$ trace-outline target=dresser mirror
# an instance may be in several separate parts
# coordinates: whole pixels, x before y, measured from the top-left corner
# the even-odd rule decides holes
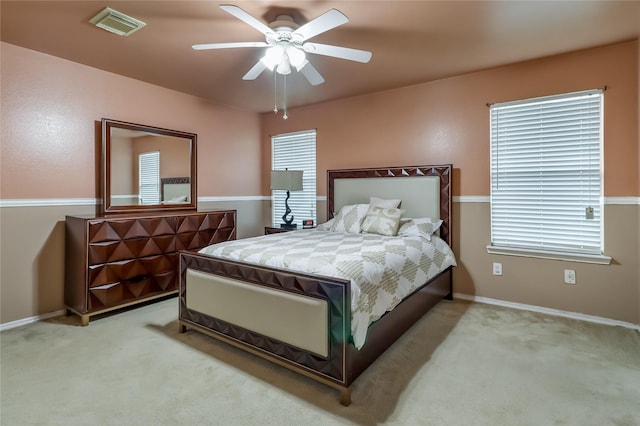
[[[102,118],[102,184],[103,214],[134,213],[142,213],[171,210],[197,210],[196,163],[197,134]]]

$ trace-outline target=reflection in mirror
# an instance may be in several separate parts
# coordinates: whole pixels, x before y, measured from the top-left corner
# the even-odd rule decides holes
[[[111,120],[103,118],[103,192],[105,213],[115,213],[144,210],[185,209],[196,209],[195,169],[196,135],[194,134]]]

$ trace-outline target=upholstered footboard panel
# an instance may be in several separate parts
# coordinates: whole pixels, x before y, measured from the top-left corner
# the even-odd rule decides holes
[[[350,332],[350,282],[342,280],[281,271],[270,268],[248,265],[197,254],[182,252],[180,257],[179,319],[182,327],[191,327],[227,341],[232,340],[237,346],[250,349],[293,369],[301,370],[334,385],[347,386],[346,354]],[[300,310],[303,306],[312,307],[315,332],[310,340],[297,332],[297,337],[285,337],[287,330],[278,330],[278,323],[286,320],[286,316],[273,320],[267,325],[258,323],[275,314],[274,309],[287,308],[290,314]],[[251,306],[251,312],[243,312],[255,319],[238,318],[244,313],[234,313],[223,307],[224,299],[218,303],[200,299],[221,297],[229,300],[242,296],[256,297]],[[258,294],[273,299],[268,303],[260,304]],[[319,323],[324,322],[325,332],[319,330]],[[324,333],[327,338],[320,342]],[[282,298],[283,291],[288,297]],[[300,320],[288,318],[293,322]]]
[[[328,358],[329,339],[328,334],[328,305],[327,300],[242,282],[234,279],[188,269],[186,279],[186,306],[190,309],[244,328]]]

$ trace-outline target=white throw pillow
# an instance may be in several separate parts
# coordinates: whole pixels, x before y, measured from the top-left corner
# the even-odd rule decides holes
[[[318,230],[328,231],[331,230],[332,227],[334,222],[335,222],[335,218],[332,218],[326,222],[318,225],[316,228]]]
[[[336,216],[333,224],[330,231],[348,233],[360,233],[362,223],[368,212],[369,208],[369,204],[355,204],[353,205],[347,205],[342,207]]]
[[[436,219],[425,217],[426,218],[402,219],[397,234],[399,236],[420,236],[428,240],[431,240],[431,236],[439,229],[443,221],[440,219]]]
[[[376,197],[371,196],[369,205],[384,208],[399,208],[401,203],[401,199],[383,199]]]

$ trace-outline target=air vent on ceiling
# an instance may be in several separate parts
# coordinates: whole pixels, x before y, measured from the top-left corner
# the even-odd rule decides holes
[[[107,7],[91,19],[90,22],[103,29],[122,36],[127,36],[147,25],[146,23]]]

